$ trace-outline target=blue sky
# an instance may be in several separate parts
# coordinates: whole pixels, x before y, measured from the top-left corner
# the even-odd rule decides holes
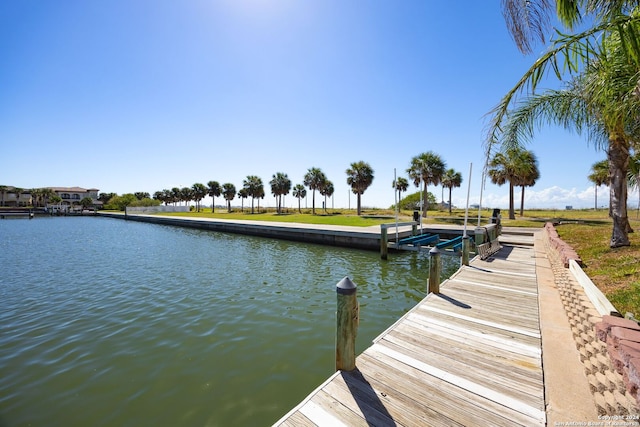
[[[523,57],[509,37],[502,17],[499,0],[446,2],[427,1],[257,0],[136,0],[100,2],[6,0],[0,3],[0,157],[0,184],[23,187],[75,186],[99,188],[103,192],[149,192],[214,180],[240,187],[247,174],[262,177],[268,195],[260,205],[275,205],[267,183],[276,172],[286,172],[294,184],[301,183],[308,168],[320,167],[335,186],[334,207],[355,207],[355,196],[349,193],[345,171],[353,161],[365,160],[376,171],[373,183],[363,196],[363,206],[387,207],[394,203],[393,175],[405,176],[412,156],[433,150],[464,177],[463,187],[453,190],[453,203],[464,208],[471,162],[471,204],[479,203],[487,114],[538,56]],[[593,163],[606,157],[582,138],[559,128],[544,128],[529,147],[538,157],[542,179],[525,191],[525,207],[594,207],[594,188],[587,178]],[[508,208],[508,187],[488,183],[483,191],[483,206]],[[598,205],[608,205],[607,188],[598,189]],[[285,205],[296,206],[295,198],[287,196]],[[441,199],[441,187],[430,189]]]

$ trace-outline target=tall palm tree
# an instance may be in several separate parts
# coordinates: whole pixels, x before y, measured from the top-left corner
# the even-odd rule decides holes
[[[301,184],[296,184],[293,189],[293,193],[292,191],[293,196],[297,198],[298,200],[299,209],[299,213],[301,213],[301,199],[305,197],[306,197],[306,191],[305,187]]]
[[[350,167],[346,170],[347,178],[347,184],[351,186],[352,192],[357,195],[357,215],[361,215],[361,196],[372,183],[374,176],[374,171],[369,164],[363,161],[359,161],[357,162],[351,163]]]
[[[180,188],[176,187],[173,187],[171,190],[172,194],[172,198],[174,205],[182,201],[182,196]]]
[[[428,184],[438,185],[440,183],[446,167],[445,163],[439,155],[431,151],[428,152],[422,153],[412,158],[410,166],[407,170],[409,177],[413,180],[416,187],[419,187],[421,181],[423,184],[423,199],[427,209],[423,209],[422,216],[426,218],[429,206],[428,199]]]
[[[248,193],[247,189],[243,187],[244,188],[239,189],[237,193],[238,196],[241,200],[241,210],[242,214],[244,212],[243,207],[244,199],[245,199],[249,196]]]
[[[315,216],[315,191],[319,189],[321,185],[327,178],[325,174],[319,168],[313,167],[307,170],[307,172],[304,177],[304,185],[309,188],[312,192],[312,212]]]
[[[327,213],[327,197],[331,197],[333,195],[334,191],[334,186],[333,184],[330,180],[326,180],[320,185],[319,192],[325,198],[324,203],[324,212]]]
[[[252,198],[251,213],[254,214],[254,200],[257,198],[264,198],[264,189],[262,181],[258,176],[253,175],[249,175],[243,182],[243,187],[245,190],[247,195]],[[259,211],[259,204],[258,209]]]
[[[200,212],[200,202],[208,193],[208,189],[204,184],[200,183],[196,183],[191,187],[193,200],[196,202],[196,208],[197,212]]]
[[[220,184],[216,181],[210,181],[207,183],[208,191],[207,189],[208,193],[206,194],[213,198],[212,199],[212,213],[215,212],[215,197],[217,197],[221,195],[222,188],[221,188]]]
[[[16,207],[19,207],[20,205],[20,198],[23,193],[24,193],[24,188],[14,187],[13,192],[15,193],[16,197]]]
[[[236,193],[236,189],[233,183],[226,183],[222,185],[222,194],[227,202],[228,213],[229,212],[231,212],[231,204],[230,206],[231,201],[235,198]]]
[[[395,190],[398,194],[398,198],[397,202],[399,208],[399,204],[401,199],[401,193],[407,191],[409,184],[407,179],[403,177],[400,177],[393,181],[392,185]]]
[[[56,195],[55,191],[51,188],[46,187],[48,188],[42,188],[42,194],[44,206],[46,207],[50,200],[50,198]]]
[[[194,197],[193,190],[189,187],[183,187],[180,191],[180,200],[184,202],[186,207],[187,206],[188,206],[190,201],[192,201]]]
[[[524,181],[523,177],[529,176],[536,166],[532,162],[532,158],[525,153],[526,151],[519,148],[509,148],[497,153],[496,153],[489,163],[488,175],[493,183],[500,186],[508,182],[509,184],[509,219],[515,219],[514,198],[514,186],[519,185]]]
[[[448,188],[449,192],[449,200],[448,198],[449,211],[450,215],[452,212],[452,206],[451,197],[453,188],[460,188],[462,181],[462,173],[455,171],[452,167],[444,172],[442,179],[442,184],[444,188]]]
[[[520,141],[532,138],[535,124],[550,122],[559,124],[568,129],[587,134],[587,138],[606,150],[609,163],[610,207],[610,215],[613,220],[613,226],[610,244],[611,248],[629,245],[628,232],[632,231],[627,217],[627,174],[630,158],[630,150],[634,141],[640,140],[637,124],[640,116],[640,99],[637,95],[637,74],[640,69],[627,59],[622,52],[625,48],[615,33],[602,42],[602,53],[587,64],[584,71],[562,90],[549,91],[529,97],[510,113],[504,129],[504,141],[511,145],[517,145]]]
[[[608,160],[602,160],[593,164],[591,169],[592,173],[588,175],[588,179],[595,184],[595,205],[594,209],[597,210],[598,208],[597,195],[598,187],[604,185],[608,185],[609,181],[609,164]]]
[[[281,214],[282,202],[282,197],[290,192],[291,188],[291,181],[288,177],[286,173],[278,172],[272,176],[272,180],[270,181],[271,191],[276,198],[277,209],[277,213]]]
[[[494,144],[517,144],[519,138],[504,138],[505,122],[512,121],[510,107],[517,102],[519,94],[527,89],[533,95],[539,83],[550,68],[561,79],[561,69],[578,76],[571,88],[564,91],[564,95],[573,95],[576,111],[566,110],[567,102],[562,110],[558,101],[553,109],[547,101],[547,114],[540,114],[537,120],[544,118],[581,132],[585,127],[592,134],[600,134],[599,138],[607,152],[610,172],[610,215],[614,219],[610,247],[626,246],[630,244],[627,233],[632,231],[627,217],[627,189],[626,178],[632,141],[638,141],[637,134],[633,139],[629,133],[637,133],[637,126],[632,130],[639,117],[637,105],[640,92],[637,75],[640,68],[640,44],[638,38],[640,15],[634,13],[638,6],[639,1],[557,0],[557,13],[561,22],[571,30],[584,19],[593,19],[593,25],[584,31],[574,34],[558,34],[550,47],[534,64],[505,96],[494,110],[487,142],[487,160]],[[545,26],[538,23],[526,22],[531,10],[537,7],[541,16],[549,16],[549,8],[540,7],[546,0],[520,2],[516,0],[505,0],[502,6],[508,21],[525,28],[525,39],[539,38],[544,42],[543,31],[538,31],[538,35],[526,34],[527,29],[539,29]],[[522,126],[520,132],[531,134],[532,130]],[[510,5],[516,12],[505,10],[505,4]],[[530,105],[539,102],[529,99],[524,102]],[[553,94],[549,91],[543,95],[548,98]],[[511,29],[517,42],[518,38]],[[575,91],[576,86],[582,91]]]
[[[524,216],[524,203],[525,187],[532,187],[540,177],[537,158],[533,152],[527,150],[523,150],[520,152],[520,156],[519,162],[522,168],[518,177],[517,178],[517,183],[521,188],[520,217]]]

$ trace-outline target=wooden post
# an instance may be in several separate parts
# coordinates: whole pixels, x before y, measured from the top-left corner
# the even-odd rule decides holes
[[[466,235],[463,237],[462,244],[462,265],[468,266],[469,264],[470,241],[470,237]]]
[[[381,224],[380,252],[381,258],[382,259],[386,260],[388,257],[388,243],[387,228],[385,224]]]
[[[417,222],[414,222],[412,225],[412,230],[411,235],[413,236],[417,235]]]
[[[357,298],[357,287],[348,277],[344,277],[336,286],[337,296],[337,310],[336,349],[336,370],[351,371],[355,370],[355,341],[357,333],[359,309]]]
[[[441,270],[441,258],[440,251],[436,246],[429,251],[430,259],[429,268],[428,293],[439,293],[440,280]]]

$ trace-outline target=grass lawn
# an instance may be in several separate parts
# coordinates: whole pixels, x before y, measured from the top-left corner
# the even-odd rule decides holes
[[[521,218],[516,212],[516,219],[508,220],[508,211],[502,210],[502,222],[503,226],[522,227],[542,227],[547,220],[558,224],[557,229],[560,237],[574,248],[584,262],[583,270],[603,292],[622,315],[629,311],[640,318],[640,221],[636,210],[629,210],[630,223],[636,232],[630,234],[631,247],[613,249],[609,248],[612,225],[607,210],[588,210],[527,210]],[[316,208],[316,215],[312,215],[310,209],[304,209],[301,214],[294,210],[281,214],[271,211],[252,214],[247,210],[228,213],[223,209],[217,209],[215,213],[208,211],[170,214],[175,215],[217,218],[270,221],[357,226],[371,226],[395,221],[395,213],[391,210],[364,210],[362,216],[356,216],[354,210],[331,209],[326,212]],[[450,214],[445,211],[429,211],[423,223],[427,224],[431,223],[464,224],[465,212],[459,209]],[[474,227],[478,220],[478,210],[469,212],[468,226]],[[482,210],[481,215],[481,224],[489,223],[492,210]],[[398,217],[401,222],[412,220],[412,211],[402,211]]]

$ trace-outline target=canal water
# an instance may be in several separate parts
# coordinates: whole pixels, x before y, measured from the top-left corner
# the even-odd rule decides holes
[[[381,261],[378,253],[94,217],[65,217],[0,220],[0,427],[29,426],[270,426],[335,371],[335,284],[347,275],[358,285],[360,320],[357,342],[357,353],[368,347],[373,339],[424,297],[427,285],[428,255],[416,253],[391,254],[388,261]],[[445,277],[456,271],[459,259],[446,257],[450,265],[442,270]]]

